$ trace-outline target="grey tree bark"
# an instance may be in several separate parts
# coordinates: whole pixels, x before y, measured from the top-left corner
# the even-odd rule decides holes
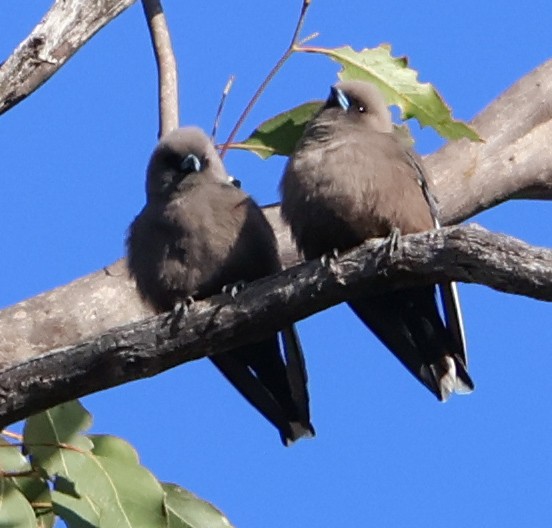
[[[149,376],[177,363],[172,351],[185,344],[187,353],[178,357],[189,360],[238,344],[252,320],[266,333],[294,320],[346,299],[361,283],[376,290],[447,278],[484,284],[499,290],[551,301],[551,252],[479,230],[458,228],[405,238],[401,255],[388,263],[372,243],[336,261],[338,272],[310,263],[247,289],[235,304],[224,298],[198,303],[180,335],[170,336],[161,326],[160,318],[115,332],[107,330],[139,321],[153,313],[140,300],[122,259],[93,274],[0,311],[0,387],[0,413],[6,422],[74,397],[143,376]],[[509,199],[529,198],[552,199],[552,188],[552,60],[527,75],[486,108],[472,123],[486,142],[473,144],[465,140],[452,142],[424,160],[433,180],[444,224],[455,223]],[[0,114],[12,107],[47,80],[92,35],[131,4],[130,0],[104,0],[94,3],[77,0],[58,0],[34,31],[0,67]],[[288,267],[300,262],[276,204],[263,209],[277,234],[283,262]],[[263,323],[255,298],[275,303],[261,308],[271,310],[270,322]],[[185,340],[191,329],[211,328],[201,341]],[[85,381],[101,369],[101,387]],[[77,347],[38,356],[53,349],[78,343],[87,342]],[[170,128],[179,120],[177,111],[166,118]],[[63,364],[64,380],[51,366]],[[214,316],[217,330],[206,324]],[[152,337],[159,331],[158,341]]]
[[[106,333],[78,345],[50,352],[0,372],[0,427],[57,404],[136,379],[151,376],[180,364],[234,348],[248,341],[264,338],[292,322],[359,295],[444,280],[483,283],[500,291],[520,294],[552,302],[552,250],[532,247],[511,237],[494,234],[473,224],[467,227],[454,226],[435,231],[402,237],[399,250],[390,254],[387,240],[372,240],[325,265],[316,260],[293,267],[279,274],[251,283],[235,297],[222,294],[193,304],[185,316],[162,314]]]

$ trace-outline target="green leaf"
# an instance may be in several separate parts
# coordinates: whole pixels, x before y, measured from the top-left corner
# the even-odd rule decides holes
[[[37,524],[34,511],[27,499],[9,478],[0,478],[0,526],[14,528],[30,528],[37,527]]]
[[[243,142],[230,145],[230,148],[249,150],[255,153],[263,159],[266,159],[274,155],[278,155],[289,156],[293,151],[296,144],[303,132],[306,123],[310,121],[322,105],[322,101],[316,101],[303,104],[280,114],[264,122]]]
[[[164,494],[160,484],[151,473],[138,463],[136,458],[123,457],[123,460],[101,456],[96,456],[90,452],[85,453],[69,452],[66,458],[68,467],[72,469],[69,473],[71,482],[61,478],[56,479],[54,491],[52,497],[55,512],[64,519],[70,528],[90,528],[91,526],[131,528],[146,528],[167,527],[167,519],[164,512]],[[78,456],[80,461],[72,460]]]
[[[391,55],[391,46],[383,45],[372,49],[364,49],[358,52],[348,46],[337,48],[308,48],[308,51],[325,55],[340,64],[342,68],[338,75],[341,80],[367,80],[376,85],[383,93],[389,105],[397,105],[401,110],[402,119],[416,118],[422,126],[431,126],[442,136],[448,139],[459,139],[465,137],[475,141],[481,140],[476,131],[465,123],[453,119],[449,108],[433,86],[428,83],[421,83],[417,80],[418,72],[408,67],[406,57],[396,58]]]
[[[88,438],[92,441],[93,445],[92,453],[97,456],[100,456],[117,459],[121,462],[125,462],[129,464],[139,464],[139,459],[137,451],[127,442],[120,438],[110,435],[88,435]]]
[[[23,455],[19,446],[14,446],[3,438],[0,438],[0,471],[4,473],[8,472],[13,473],[22,472],[31,470],[30,464],[26,457]]]
[[[47,481],[37,475],[32,476],[11,478],[12,480],[25,496],[34,509],[38,528],[52,528],[55,522],[55,518],[52,507],[52,502],[50,490]]]
[[[188,491],[174,484],[166,483],[161,484],[166,494],[165,503],[168,514],[169,521],[168,528],[228,528],[233,526],[223,513],[207,502],[199,498]]]
[[[463,122],[453,119],[449,108],[433,86],[428,83],[420,83],[417,79],[418,72],[408,67],[406,58],[392,57],[390,45],[371,49],[364,49],[358,52],[349,47],[333,48],[303,48],[307,51],[324,55],[341,64],[342,68],[338,75],[341,80],[364,80],[372,82],[380,89],[389,105],[397,105],[401,110],[401,116],[403,120],[415,117],[422,126],[431,126],[442,136],[449,139],[459,139],[465,137],[476,141],[481,139],[475,130]],[[259,125],[249,137],[243,142],[231,144],[229,148],[253,151],[263,159],[276,155],[290,156],[306,125],[314,116],[322,104],[319,100],[300,105],[271,118]]]
[[[0,468],[3,473],[13,473],[9,480],[24,495],[29,505],[33,508],[32,503],[42,504],[47,506],[35,507],[34,512],[37,517],[35,525],[39,528],[51,528],[54,523],[54,516],[50,505],[51,503],[50,491],[46,481],[37,474],[31,475],[17,476],[17,473],[25,473],[32,470],[31,466],[27,458],[21,452],[21,447],[12,445],[4,439],[0,437]],[[0,526],[3,526],[1,520]]]
[[[69,474],[70,470],[66,461],[67,454],[73,450],[86,452],[92,448],[92,442],[85,436],[80,433],[91,426],[91,416],[77,400],[59,405],[42,413],[32,416],[26,421],[24,429],[24,443],[28,451],[32,455],[34,464],[43,467],[50,476],[59,474],[70,478]]]
[[[164,493],[160,484],[151,473],[141,466],[135,450],[126,442],[118,438],[104,435],[85,436],[81,433],[91,426],[91,417],[79,402],[69,402],[27,419],[24,430],[24,441],[36,465],[43,468],[54,481],[54,489],[51,494],[54,513],[63,519],[69,528],[117,527],[130,528],[146,528],[167,527],[167,520],[164,507]]]
[[[67,458],[70,471],[71,480],[61,476],[57,477],[55,481],[54,489],[51,493],[54,513],[66,522],[67,528],[95,528],[100,526],[100,518],[101,514],[100,507],[89,497],[85,494],[78,494],[75,482],[86,483],[88,476],[90,463],[86,456],[72,451]],[[79,460],[75,462],[71,459],[79,457]]]
[[[81,433],[91,426],[91,416],[77,400],[63,404],[31,417],[26,421],[24,429],[24,442],[28,451],[32,455],[34,464],[44,470],[55,483],[55,489],[50,493],[54,513],[62,517],[69,528],[78,528],[99,526],[99,508],[87,497],[80,497],[74,490],[76,481],[87,478],[86,471],[87,458],[85,454],[93,447],[92,442]]]

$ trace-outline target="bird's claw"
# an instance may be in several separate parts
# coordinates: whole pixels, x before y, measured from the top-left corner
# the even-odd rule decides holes
[[[339,253],[336,248],[332,248],[331,252],[323,254],[320,258],[320,261],[322,265],[330,270],[334,274],[338,272],[337,257],[338,259]]]
[[[388,255],[392,259],[396,253],[400,251],[401,247],[401,233],[400,228],[394,227],[386,238],[384,242],[386,246]]]
[[[382,249],[381,253],[378,253],[376,267],[385,275],[387,275],[387,267],[401,247],[401,233],[399,228],[394,227],[386,238],[382,241]]]
[[[338,258],[339,254],[337,248],[333,248],[330,253],[325,253],[320,257],[320,261],[323,266],[326,267],[332,267],[336,259]]]
[[[186,316],[191,306],[195,303],[195,299],[191,296],[186,296],[183,300],[179,300],[175,305],[173,309],[173,313],[175,316],[182,317]]]
[[[172,331],[175,329],[183,318],[187,316],[190,308],[195,301],[192,296],[188,296],[181,300],[177,301],[172,309],[169,313],[164,321],[163,325],[170,325]]]
[[[228,294],[233,298],[235,298],[240,291],[244,289],[246,282],[242,280],[239,281],[235,283],[223,286],[222,291],[222,293],[227,294]]]

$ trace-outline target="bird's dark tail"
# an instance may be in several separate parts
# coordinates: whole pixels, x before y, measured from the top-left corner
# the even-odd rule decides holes
[[[293,325],[282,330],[282,337],[283,349],[286,366],[287,377],[294,403],[297,410],[297,421],[294,428],[296,433],[296,439],[303,437],[314,437],[315,431],[310,420],[310,409],[308,387],[308,376],[303,351],[295,326]]]
[[[248,344],[228,352],[211,356],[211,360],[223,374],[246,399],[270,422],[279,430],[283,445],[289,445],[299,438],[312,436],[313,432],[312,426],[308,420],[308,396],[305,385],[303,393],[307,396],[305,408],[303,400],[296,400],[295,394],[301,392],[301,388],[288,378],[288,365],[284,364],[279,348],[278,337],[274,336],[259,343]],[[303,421],[306,412],[307,422]]]
[[[444,324],[439,314],[435,298],[435,287],[429,286],[403,290],[352,301],[348,303],[356,314],[394,354],[412,374],[442,401],[446,401],[452,392],[463,393],[472,392],[474,385],[467,371],[464,359],[464,350],[459,347],[456,338]]]
[[[445,318],[446,326],[455,342],[464,364],[467,368],[467,356],[466,343],[463,320],[456,282],[453,282],[440,284],[438,285]]]

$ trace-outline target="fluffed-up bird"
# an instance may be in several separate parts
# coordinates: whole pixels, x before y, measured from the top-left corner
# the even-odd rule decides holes
[[[404,234],[426,231],[439,226],[436,207],[421,160],[394,131],[390,114],[382,94],[373,84],[361,81],[345,81],[333,85],[328,99],[306,128],[286,166],[280,186],[282,199],[281,212],[284,220],[288,223],[299,250],[309,259],[347,250],[372,237],[387,237],[399,231]],[[464,332],[456,285],[451,282],[354,299],[348,303],[355,313],[396,356],[412,374],[443,402],[452,392],[469,393],[475,388],[468,373]],[[440,316],[435,296],[436,286],[440,289],[445,321]]]
[[[202,299],[221,292],[224,287],[254,280],[281,271],[281,264],[273,231],[258,205],[233,183],[209,138],[197,127],[187,127],[173,131],[161,138],[151,157],[147,170],[146,205],[130,226],[127,240],[128,266],[141,295],[158,312],[168,311],[189,298]],[[278,429],[283,443],[287,445],[299,438],[313,436],[314,431],[310,421],[307,376],[302,350],[295,328],[291,326],[282,331],[283,355],[277,333],[268,339],[211,356],[210,360],[250,403]]]

